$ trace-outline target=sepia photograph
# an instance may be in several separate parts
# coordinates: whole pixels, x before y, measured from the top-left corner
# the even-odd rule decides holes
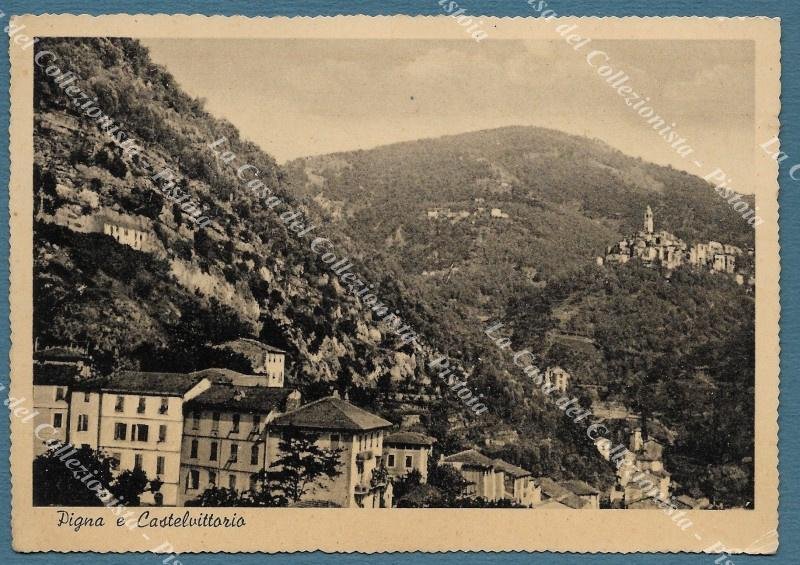
[[[774,553],[778,540],[769,520],[775,504],[774,416],[757,456],[756,390],[760,385],[777,404],[777,305],[776,186],[768,173],[777,151],[777,101],[757,97],[758,41],[731,24],[732,34],[670,38],[593,34],[582,19],[542,21],[538,36],[511,35],[443,8],[438,38],[420,23],[417,34],[236,34],[49,33],[11,45],[27,63],[32,152],[16,164],[29,234],[28,268],[13,267],[26,286],[30,308],[13,344],[26,343],[14,379],[32,391],[33,409],[12,440],[33,445],[15,456],[15,482],[27,481],[25,505],[46,514],[56,531],[79,535],[109,524],[138,528],[219,528],[221,537],[292,509],[359,509],[385,524],[409,522],[408,510],[450,509],[474,522],[476,508],[508,520],[568,520],[558,510],[594,516],[633,516],[702,551],[718,541],[698,530],[698,520],[750,515],[766,526],[736,547]]]

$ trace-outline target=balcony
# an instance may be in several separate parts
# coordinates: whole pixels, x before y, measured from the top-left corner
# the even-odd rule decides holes
[[[359,452],[356,456],[356,460],[359,461],[364,461],[371,460],[374,456],[373,452],[370,450],[366,450]]]

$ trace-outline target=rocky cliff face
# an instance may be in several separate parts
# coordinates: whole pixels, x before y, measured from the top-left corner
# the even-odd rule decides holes
[[[205,345],[239,335],[248,335],[288,348],[292,362],[289,378],[304,386],[324,381],[345,389],[351,385],[370,388],[383,373],[414,382],[419,376],[405,358],[397,361],[397,349],[414,358],[417,352],[377,327],[369,312],[334,280],[307,242],[299,240],[257,194],[253,194],[209,145],[223,136],[240,161],[257,167],[264,186],[301,211],[306,209],[283,190],[282,173],[273,159],[239,137],[234,127],[203,112],[201,103],[184,95],[167,72],[150,62],[145,49],[132,39],[47,39],[38,44],[69,63],[79,88],[98,100],[98,104],[142,150],[133,154],[123,151],[100,125],[82,113],[53,79],[38,71],[35,78],[35,233],[36,335],[42,342],[88,342],[109,365],[165,370],[189,370],[214,361]],[[211,222],[201,228],[186,210],[165,195],[153,173],[170,169],[179,187],[202,205]],[[103,231],[107,224],[127,235],[131,229],[143,233],[142,246],[122,245]]]

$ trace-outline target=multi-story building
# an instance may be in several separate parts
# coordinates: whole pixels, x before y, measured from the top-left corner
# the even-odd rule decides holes
[[[267,426],[278,414],[300,407],[300,392],[289,389],[236,384],[214,383],[211,387],[187,402],[182,441],[179,504],[196,498],[209,487],[215,486],[240,491],[254,488],[255,474],[269,466],[266,446]]]
[[[381,508],[390,508],[392,504],[391,483],[388,479],[388,473],[383,465],[383,440],[385,430],[392,426],[390,422],[335,396],[329,396],[315,401],[275,418],[267,429],[267,462],[268,466],[281,457],[280,444],[286,433],[292,429],[311,434],[316,438],[316,444],[325,449],[340,449],[340,474],[334,478],[321,481],[307,497],[308,501],[323,502],[342,507]]]
[[[383,449],[384,463],[390,477],[403,477],[413,470],[417,470],[421,476],[421,482],[426,484],[428,473],[428,460],[431,454],[434,439],[421,433],[409,431],[400,431],[386,435],[383,441]]]
[[[121,372],[108,378],[99,391],[78,393],[73,406],[77,407],[76,418],[80,418],[81,414],[78,404],[82,398],[85,402],[87,417],[96,406],[99,417],[97,448],[114,458],[118,463],[118,470],[140,468],[151,481],[156,479],[162,483],[160,490],[155,493],[145,492],[140,500],[144,504],[161,504],[171,506],[178,504],[178,498],[184,404],[211,387],[211,382],[204,378],[176,373]],[[73,438],[73,443],[81,437],[89,438],[91,434],[87,431],[77,431],[84,426],[76,426],[76,434]]]
[[[541,496],[540,489],[533,479],[530,472],[522,468],[509,463],[501,459],[494,459],[495,469],[503,472],[504,480],[504,497],[509,499],[520,505],[531,506],[541,500]]]
[[[441,464],[450,465],[459,471],[468,484],[465,489],[464,496],[483,498],[489,501],[496,501],[502,499],[505,493],[504,481],[505,475],[502,470],[497,469],[494,461],[474,449],[470,449],[443,458]]]

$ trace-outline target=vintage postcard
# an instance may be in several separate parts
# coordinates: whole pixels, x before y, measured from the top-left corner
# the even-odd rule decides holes
[[[11,250],[13,546],[19,551],[155,551],[173,563],[191,562],[191,552],[326,552],[495,551],[653,552],[774,553],[778,546],[777,444],[779,279],[777,181],[780,78],[779,20],[763,18],[560,18],[551,10],[516,19],[477,18],[451,1],[438,17],[257,18],[188,16],[22,16],[7,22],[11,63]]]

